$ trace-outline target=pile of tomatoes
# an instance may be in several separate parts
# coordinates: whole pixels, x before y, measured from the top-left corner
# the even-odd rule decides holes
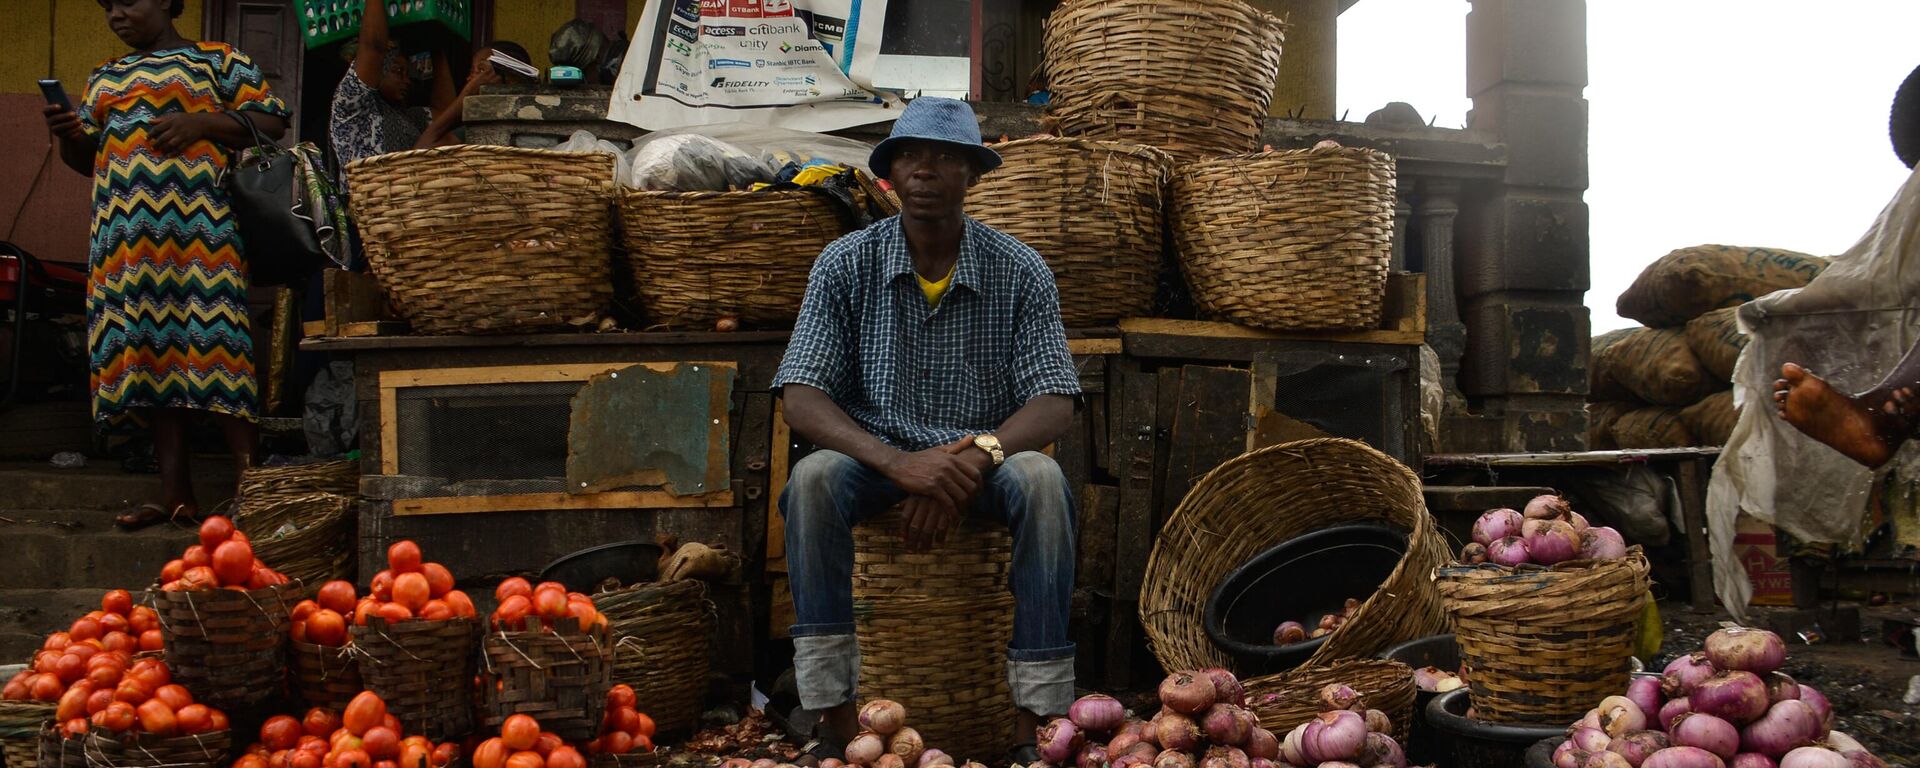
[[[68,630],[50,634],[34,657],[32,665],[13,677],[0,692],[0,699],[58,702],[76,683],[92,680],[94,687],[111,687],[119,682],[134,653],[163,650],[163,639],[157,615],[150,607],[134,605],[130,594],[125,590],[111,590],[103,596],[100,610],[93,611],[74,621]]]
[[[626,754],[630,752],[651,752],[654,748],[652,738],[655,732],[655,724],[649,716],[638,711],[635,692],[628,685],[620,684],[609,689],[603,719],[598,737],[586,745],[589,754]]]
[[[220,709],[197,703],[186,687],[171,682],[171,673],[162,660],[144,657],[128,665],[120,651],[103,651],[88,658],[88,676],[72,684],[59,699],[54,717],[64,738],[74,738],[97,730],[115,735],[144,734],[164,738],[224,731],[230,727],[227,715]]]
[[[494,590],[497,606],[489,618],[494,630],[513,631],[542,628],[553,629],[558,622],[569,617],[577,619],[580,628],[596,632],[606,629],[607,621],[587,595],[577,592],[569,592],[558,582],[543,582],[536,587],[522,577],[511,577],[502,581]]]
[[[216,589],[251,590],[286,584],[288,579],[256,558],[246,534],[237,530],[228,517],[216,515],[207,517],[198,530],[199,543],[188,547],[180,558],[168,562],[160,572],[161,588],[165,591],[207,591]]]
[[[343,617],[342,629],[347,621],[364,627],[369,617],[378,616],[391,623],[415,619],[442,620],[477,617],[476,610],[470,598],[462,591],[454,588],[455,580],[449,569],[438,563],[423,562],[421,548],[412,540],[401,540],[388,548],[389,568],[374,575],[370,582],[369,595],[356,598],[352,585],[341,580],[324,584],[307,619],[306,635],[309,641],[322,645],[332,644],[315,638],[317,628],[322,638],[332,636],[332,616],[322,616],[323,610]]]
[[[287,714],[269,718],[260,728],[259,741],[248,746],[244,755],[234,762],[231,768],[442,768],[458,758],[458,746],[450,742],[436,744],[421,735],[407,736],[380,696],[365,691],[354,698],[340,715],[323,708],[309,709],[299,721]]]
[[[499,736],[488,738],[475,747],[472,756],[472,768],[586,768],[587,760],[577,749],[566,745],[558,735],[543,731],[534,717],[516,713],[502,722]]]

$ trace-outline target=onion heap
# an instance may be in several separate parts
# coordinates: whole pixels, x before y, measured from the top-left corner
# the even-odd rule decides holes
[[[1673,659],[1658,677],[1636,677],[1622,695],[1607,697],[1568,729],[1568,739],[1552,753],[1555,768],[1882,768],[1886,764],[1843,733],[1831,730],[1833,711],[1822,693],[1778,671],[1785,661],[1785,643],[1775,634],[1765,630],[1727,625],[1707,638],[1702,651]]]
[[[1317,766],[1321,768],[1406,768],[1407,762],[1403,749],[1391,735],[1392,725],[1390,718],[1380,710],[1365,708],[1360,696],[1352,687],[1337,683],[1324,686],[1319,692],[1319,702],[1323,710],[1312,719],[1297,726],[1281,740],[1278,766]]]
[[[937,766],[955,767],[956,760],[942,750],[927,747],[919,732],[906,725],[907,713],[904,706],[892,700],[874,699],[861,708],[857,718],[862,730],[845,748],[845,765],[872,768],[933,768]],[[839,761],[823,761],[821,768],[839,768]]]
[[[1432,693],[1441,693],[1457,689],[1465,686],[1465,680],[1458,674],[1440,669],[1434,666],[1427,666],[1414,670],[1414,679],[1417,688],[1422,691]]]
[[[1584,516],[1572,510],[1566,499],[1557,495],[1542,495],[1530,500],[1523,512],[1505,508],[1487,510],[1472,525],[1471,541],[1462,548],[1458,562],[1473,565],[1489,562],[1508,567],[1526,564],[1549,565],[1576,560],[1617,560],[1626,557],[1626,544],[1619,531],[1607,526],[1590,526]]]
[[[1312,638],[1318,638],[1329,634],[1353,618],[1357,614],[1362,602],[1355,598],[1347,598],[1339,612],[1323,614],[1312,630],[1308,630],[1299,622],[1288,620],[1277,626],[1273,634],[1273,645],[1286,645]]]
[[[1162,708],[1150,721],[1133,718],[1119,701],[1101,694],[1088,695],[1071,704],[1067,717],[1055,719],[1039,731],[1036,745],[1042,762],[1029,768],[1279,768],[1292,765],[1279,762],[1280,739],[1259,725],[1258,718],[1245,705],[1245,691],[1236,677],[1226,669],[1212,668],[1171,674],[1158,687]]]

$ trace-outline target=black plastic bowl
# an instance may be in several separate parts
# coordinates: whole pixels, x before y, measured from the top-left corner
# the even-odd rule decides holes
[[[594,546],[558,558],[544,568],[540,575],[542,581],[559,581],[571,591],[591,593],[603,582],[610,578],[616,579],[624,586],[656,580],[659,558],[663,551],[659,545],[649,541],[632,540]]]
[[[1432,734],[1435,751],[1429,758],[1442,765],[1482,768],[1527,768],[1527,751],[1541,740],[1564,735],[1567,724],[1526,725],[1490,723],[1465,717],[1469,704],[1469,689],[1461,688],[1436,695],[1425,707],[1424,716]]]
[[[1326,528],[1291,539],[1261,553],[1223,579],[1208,600],[1204,616],[1205,629],[1214,644],[1233,657],[1241,678],[1287,671],[1307,661],[1324,641],[1324,636],[1278,647],[1271,642],[1274,628],[1284,620],[1298,621],[1311,630],[1322,615],[1340,612],[1347,598],[1365,599],[1375,592],[1403,558],[1407,547],[1407,533],[1391,527],[1374,524],[1353,524]]]
[[[1379,658],[1398,661],[1416,669],[1429,666],[1457,674],[1459,666],[1459,652],[1454,634],[1441,634],[1414,639],[1392,647],[1379,654]],[[1429,702],[1439,694],[1417,689],[1413,721],[1410,725],[1408,743],[1404,746],[1410,762],[1416,764],[1428,764],[1436,762],[1437,753],[1432,728],[1425,722],[1424,711]]]

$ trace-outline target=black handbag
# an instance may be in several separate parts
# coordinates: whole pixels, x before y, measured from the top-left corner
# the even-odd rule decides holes
[[[230,205],[243,243],[250,284],[268,286],[300,283],[328,259],[306,198],[308,193],[296,166],[302,161],[292,151],[265,140],[251,121],[234,111],[226,114],[247,128],[255,145],[239,152],[227,170],[226,183]]]

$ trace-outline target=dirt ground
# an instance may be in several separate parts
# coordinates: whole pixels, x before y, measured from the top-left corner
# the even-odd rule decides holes
[[[1788,661],[1783,671],[1801,683],[1812,685],[1829,698],[1835,712],[1835,729],[1849,734],[1891,765],[1920,765],[1920,707],[1903,702],[1910,680],[1920,673],[1920,658],[1906,656],[1881,638],[1884,619],[1911,623],[1920,618],[1920,601],[1908,600],[1907,604],[1870,607],[1853,604],[1861,609],[1861,638],[1829,638],[1826,642],[1810,645],[1788,636]],[[1665,638],[1656,671],[1677,655],[1699,649],[1706,637],[1728,618],[1720,612],[1698,613],[1679,603],[1663,603],[1661,607]],[[1756,609],[1749,622],[1763,627],[1775,609]]]

